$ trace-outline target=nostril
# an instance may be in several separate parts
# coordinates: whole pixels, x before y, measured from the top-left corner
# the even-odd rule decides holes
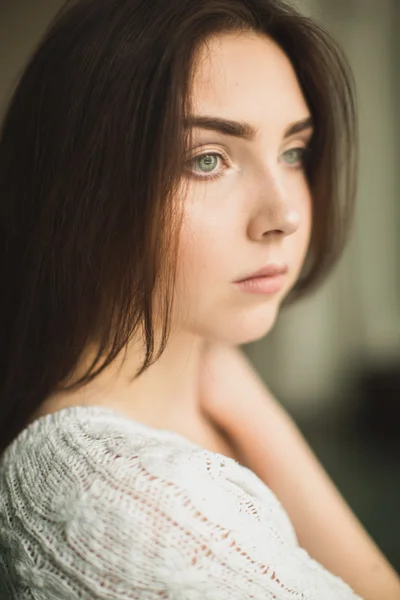
[[[267,237],[268,236],[269,238],[274,237],[280,237],[283,235],[285,235],[285,232],[281,229],[277,229],[273,230],[269,230],[265,232],[264,231],[263,237]]]

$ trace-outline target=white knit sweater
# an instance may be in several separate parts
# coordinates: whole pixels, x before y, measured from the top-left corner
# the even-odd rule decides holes
[[[354,600],[358,598],[343,581],[329,573],[298,546],[293,527],[275,495],[255,474],[232,459],[205,450],[172,432],[157,430],[126,418],[110,409],[98,407],[74,407],[40,418],[26,428],[2,455],[0,466],[0,600],[186,600]]]

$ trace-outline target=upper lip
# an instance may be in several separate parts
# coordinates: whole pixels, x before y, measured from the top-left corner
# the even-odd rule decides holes
[[[245,276],[237,280],[239,282],[259,277],[269,277],[282,275],[286,274],[288,270],[288,266],[284,264],[269,264],[251,274]]]

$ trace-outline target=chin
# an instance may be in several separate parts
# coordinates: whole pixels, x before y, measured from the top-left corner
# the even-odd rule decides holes
[[[253,327],[250,323],[247,327],[242,327],[237,333],[235,345],[240,345],[249,343],[254,342],[263,338],[270,333],[274,326],[276,321],[276,315],[275,318],[269,320],[262,323],[259,322],[254,324]]]
[[[279,311],[279,304],[274,302],[274,305],[257,307],[257,309],[249,309],[242,311],[238,314],[226,316],[222,319],[215,319],[216,327],[211,331],[207,331],[206,338],[231,345],[241,345],[254,342],[266,336],[273,328],[276,322]]]

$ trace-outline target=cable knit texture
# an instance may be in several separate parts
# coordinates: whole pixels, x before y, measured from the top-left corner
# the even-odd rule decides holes
[[[0,461],[0,600],[154,600],[354,600],[358,598],[342,580],[329,573],[299,547],[290,521],[274,494],[253,472],[231,459],[203,449],[177,434],[152,428],[131,420],[108,408],[96,407],[71,407],[38,419],[26,428],[5,451]]]

